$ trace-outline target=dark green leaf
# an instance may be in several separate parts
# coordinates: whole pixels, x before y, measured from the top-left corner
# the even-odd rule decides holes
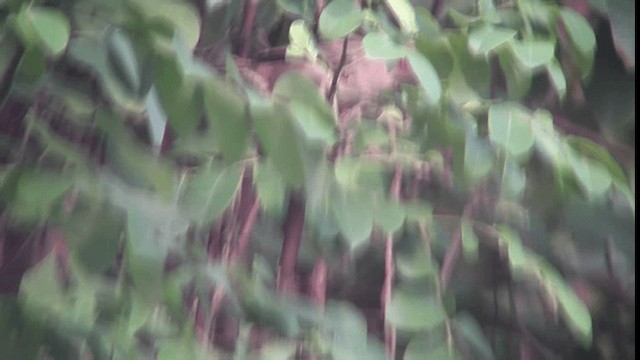
[[[108,64],[113,72],[125,87],[134,94],[138,94],[141,87],[141,82],[140,71],[136,55],[131,42],[128,36],[121,30],[116,28],[108,33],[106,40],[106,44]]]
[[[278,211],[282,210],[286,189],[286,185],[284,181],[269,162],[263,163],[256,163],[253,172],[254,182],[259,199],[263,208],[269,210],[269,209]]]

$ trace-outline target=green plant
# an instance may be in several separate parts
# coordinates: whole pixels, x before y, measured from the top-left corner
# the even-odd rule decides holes
[[[138,0],[30,1],[0,0],[0,203],[2,207],[0,238],[0,358],[318,359],[566,358],[630,358],[634,356],[635,217],[635,68],[634,3],[626,0],[552,2],[540,0],[492,1],[322,0],[202,1]]]

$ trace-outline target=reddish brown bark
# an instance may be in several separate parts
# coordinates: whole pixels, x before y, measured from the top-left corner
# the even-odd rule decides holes
[[[292,194],[289,200],[287,214],[284,226],[283,237],[283,241],[279,264],[278,281],[277,289],[281,292],[295,292],[297,288],[296,279],[296,266],[298,254],[302,237],[305,215],[305,206],[302,199],[298,195]]]

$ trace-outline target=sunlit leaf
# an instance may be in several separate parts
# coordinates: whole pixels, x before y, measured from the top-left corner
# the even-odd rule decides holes
[[[377,224],[381,229],[387,233],[392,234],[401,228],[404,223],[406,215],[404,207],[399,203],[392,201],[381,200],[375,204],[374,217],[376,226]]]
[[[556,59],[551,62],[551,63],[546,66],[547,72],[560,101],[564,99],[566,92],[567,88],[566,79],[562,69]]]
[[[68,19],[59,9],[34,6],[28,6],[25,4],[21,9],[16,20],[19,32],[27,46],[41,46],[50,54],[54,56],[59,56],[65,49],[69,40],[70,32],[70,25]]]
[[[410,1],[408,0],[387,0],[386,2],[395,16],[399,23],[403,31],[408,34],[412,34],[417,32],[418,30],[416,19],[415,11]]]
[[[263,163],[256,163],[254,167],[254,172],[253,174],[255,187],[259,198],[263,208],[268,209],[281,210],[283,204],[286,191],[286,185],[284,181],[269,162]]]
[[[579,183],[587,194],[592,197],[597,197],[603,195],[610,187],[612,183],[612,179],[607,169],[598,163],[576,154],[570,152],[569,156],[571,168]]]
[[[371,233],[373,224],[373,212],[372,199],[368,193],[361,191],[354,191],[338,195],[333,201],[333,210],[341,233],[349,243],[351,250],[362,244],[368,239]]]

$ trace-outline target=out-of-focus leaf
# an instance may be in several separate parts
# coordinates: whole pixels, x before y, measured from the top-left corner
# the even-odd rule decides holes
[[[495,359],[491,346],[478,323],[474,318],[467,314],[463,313],[458,315],[454,318],[455,327],[462,335],[471,348],[475,351],[472,352],[480,359],[485,360]]]
[[[404,208],[400,203],[392,201],[381,200],[381,201],[376,202],[374,212],[375,224],[379,226],[384,232],[392,234],[401,228],[404,223],[406,217]]]
[[[248,145],[249,137],[249,124],[247,111],[245,102],[240,97],[230,86],[225,84],[216,78],[211,78],[205,83],[204,100],[207,117],[211,125],[212,136],[218,144],[219,149],[226,158],[231,161],[240,159],[244,154]]]
[[[414,331],[431,329],[440,324],[445,320],[446,315],[445,310],[442,304],[437,298],[420,293],[411,292],[406,289],[399,289],[394,292],[390,303],[386,306],[386,320],[397,329],[401,330]]]
[[[592,343],[592,319],[588,308],[580,299],[566,282],[561,279],[559,275],[546,271],[545,278],[546,285],[556,297],[561,308],[563,316],[575,336],[582,344],[586,348],[590,347]]]
[[[278,211],[282,210],[286,189],[286,185],[284,181],[269,162],[263,163],[256,163],[254,167],[253,176],[257,193],[263,208],[268,210],[270,209]]]
[[[369,32],[363,39],[362,43],[364,47],[365,53],[371,59],[388,60],[392,60],[405,57],[408,53],[408,49],[404,46],[397,44],[386,34],[382,32]]]
[[[403,32],[409,34],[413,34],[417,32],[418,28],[415,11],[410,1],[408,0],[386,0],[387,5],[388,5],[398,21]]]
[[[528,92],[531,87],[532,79],[531,71],[525,67],[518,61],[513,53],[509,51],[499,51],[499,62],[506,78],[508,94],[510,99],[518,99],[524,97]]]
[[[478,239],[473,230],[471,222],[467,219],[463,218],[460,225],[461,229],[461,238],[463,253],[464,257],[466,261],[473,262],[477,261],[478,257],[478,253],[479,243]]]
[[[520,200],[523,195],[526,185],[526,176],[523,170],[516,164],[510,160],[506,159],[502,173],[500,196],[510,200]]]
[[[58,201],[70,190],[73,185],[72,179],[66,174],[57,174],[52,172],[34,171],[27,171],[22,174],[18,180],[15,197],[9,208],[12,215],[23,221],[42,221],[51,216],[51,212],[54,205]]]
[[[434,274],[438,271],[437,266],[432,258],[427,257],[425,252],[421,249],[418,250],[404,253],[398,253],[398,254],[395,260],[399,275],[406,279],[414,279],[425,278]]]
[[[566,80],[562,69],[556,59],[551,62],[551,63],[546,66],[547,72],[560,101],[564,99],[566,92],[567,87]]]
[[[49,54],[55,56],[59,56],[65,49],[69,40],[70,32],[70,24],[66,17],[59,9],[35,6],[27,6],[25,3],[19,11],[16,21],[18,31],[27,47],[34,46],[39,46]]]
[[[410,65],[414,73],[420,82],[421,85],[425,92],[428,103],[433,106],[439,103],[442,92],[441,84],[438,75],[429,60],[421,54],[417,52],[410,52],[407,57]]]
[[[489,173],[493,166],[494,158],[489,145],[485,142],[479,139],[474,135],[468,135],[465,142],[464,159],[464,168],[465,174],[471,184],[473,184],[480,180]]]
[[[109,67],[126,88],[134,94],[138,95],[141,88],[141,81],[140,70],[133,46],[128,36],[122,30],[115,28],[108,32],[106,39],[107,58]]]
[[[520,106],[514,103],[503,103],[493,105],[489,108],[488,119],[489,137],[492,142],[502,147],[511,155],[518,159],[526,159],[534,143],[534,139],[531,124],[531,117],[527,110]]]
[[[29,270],[24,276],[20,285],[20,296],[23,300],[30,311],[39,312],[44,311],[50,314],[60,315],[70,305],[69,300],[64,291],[56,263],[56,258],[53,251],[37,265]]]
[[[311,32],[308,28],[303,20],[295,20],[291,25],[289,29],[289,37],[290,41],[286,51],[286,58],[294,57],[302,57],[307,56],[310,61],[315,61],[318,55],[318,48]]]
[[[186,43],[187,47],[191,50],[195,48],[200,36],[200,28],[201,24],[199,15],[191,3],[185,2],[177,2],[166,0],[153,1],[141,0],[133,0],[129,3],[138,9],[141,14],[150,21],[159,21],[175,28],[180,34]]]
[[[422,339],[417,335],[408,345],[404,355],[403,360],[456,360],[461,358],[455,351],[454,349],[449,349],[444,343],[438,346],[434,346],[428,342]]]
[[[570,152],[569,157],[571,168],[579,183],[587,194],[591,197],[598,197],[604,194],[610,187],[612,183],[612,179],[610,174],[605,167],[596,162],[572,152]]]
[[[302,130],[308,139],[321,141],[327,144],[331,144],[336,141],[334,116],[329,105],[321,95],[316,84],[311,80],[298,73],[292,72],[288,72],[280,77],[274,86],[273,95],[276,100],[287,104],[290,111],[297,124]]]
[[[513,39],[517,32],[515,30],[499,28],[486,24],[472,30],[469,35],[468,42],[471,53],[487,55],[495,49],[506,43],[510,40]]]
[[[353,191],[340,194],[333,200],[333,211],[341,233],[349,243],[351,250],[362,244],[368,239],[371,233],[373,224],[373,206],[371,196],[367,192],[361,191]]]
[[[277,0],[278,5],[287,11],[300,16],[304,19],[308,21],[314,20],[313,19],[315,8],[315,4],[314,0]]]
[[[554,56],[555,45],[552,41],[536,40],[528,40],[524,41],[516,41],[508,42],[513,52],[520,63],[527,68],[532,70],[544,65],[548,65],[553,60]]]
[[[631,0],[605,0],[615,47],[626,68],[630,70],[635,70],[635,1]]]
[[[185,190],[181,198],[181,205],[194,221],[201,225],[205,225],[209,224],[222,214],[222,213],[229,205],[240,185],[243,169],[242,165],[236,165],[225,167],[218,164],[212,164],[199,170],[188,182]]]
[[[287,111],[278,106],[257,104],[251,104],[251,114],[258,139],[265,152],[276,170],[280,173],[287,182],[295,187],[299,187],[304,184],[305,178],[304,165],[302,159],[302,145],[299,140],[300,135],[294,126],[293,121],[287,114]]]
[[[327,4],[320,15],[318,23],[319,31],[323,38],[330,40],[341,38],[349,34],[360,26],[362,19],[362,14],[355,2],[348,0],[335,0]]]
[[[576,51],[576,61],[584,79],[590,74],[593,64],[593,60],[596,47],[596,40],[595,35],[589,23],[581,15],[566,7],[560,10],[560,16],[574,47]]]

